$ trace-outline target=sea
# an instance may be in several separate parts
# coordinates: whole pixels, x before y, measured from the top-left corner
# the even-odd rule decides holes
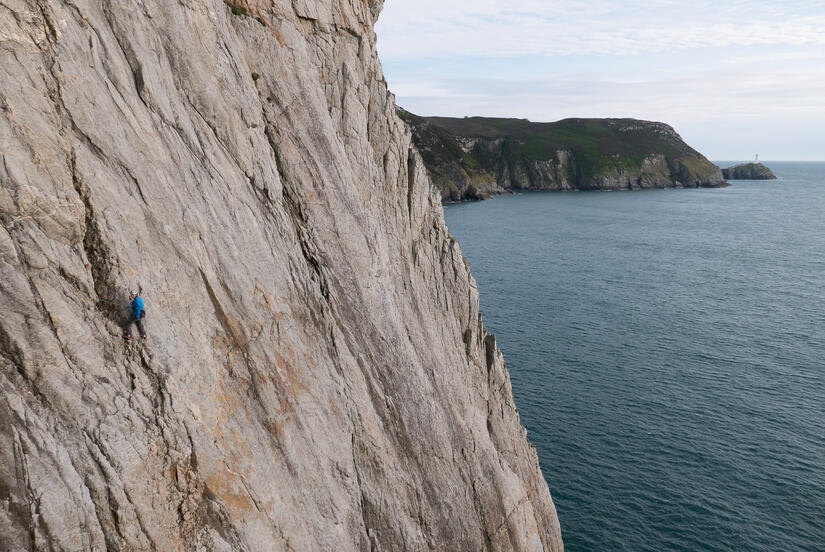
[[[526,193],[444,207],[447,224],[461,246],[479,286],[483,319],[504,352],[521,418],[535,447],[558,512],[566,552],[724,552],[825,552],[825,163],[765,162],[780,177],[774,181],[735,181],[727,188],[605,192]]]

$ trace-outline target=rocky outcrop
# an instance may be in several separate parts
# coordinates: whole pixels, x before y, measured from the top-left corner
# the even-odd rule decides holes
[[[372,27],[382,3],[317,0],[232,2],[9,0],[0,3],[0,376],[0,550],[95,550],[338,550],[562,550],[559,525],[536,455],[520,423],[501,353],[480,320],[477,288],[459,248],[444,224],[440,203],[382,77]],[[129,287],[139,287],[146,303],[148,342],[123,343],[121,330]]]
[[[772,180],[777,178],[770,168],[761,163],[744,163],[722,169],[723,177],[728,180]]]
[[[662,123],[625,119],[568,119],[554,123],[537,123],[516,119],[420,117],[399,109],[399,114],[410,126],[416,146],[421,153],[433,181],[447,202],[484,198],[496,193],[520,190],[609,190],[684,187],[716,187],[726,185],[720,169],[686,144],[672,127]]]
[[[480,140],[469,137],[458,137],[422,118],[399,109],[399,115],[410,126],[416,147],[422,158],[433,183],[441,193],[442,199],[446,202],[487,199],[496,194],[505,192],[505,188],[499,185],[495,174],[482,165],[470,154],[478,144]],[[481,145],[493,152],[501,148],[501,141]]]

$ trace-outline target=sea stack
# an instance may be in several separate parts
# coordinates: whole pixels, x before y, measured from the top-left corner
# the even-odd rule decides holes
[[[722,170],[723,175],[726,180],[770,180],[777,179],[776,175],[772,171],[772,170],[760,162],[738,164]]]

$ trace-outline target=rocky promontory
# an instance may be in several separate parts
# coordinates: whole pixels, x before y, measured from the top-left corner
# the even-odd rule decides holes
[[[3,0],[0,8],[0,551],[300,552],[304,551],[562,551],[558,519],[535,452],[520,421],[502,353],[480,319],[478,289],[459,247],[445,225],[442,206],[381,73],[373,28],[383,1],[313,0]],[[123,341],[130,288],[138,288],[145,303],[148,340]]]
[[[722,169],[723,176],[727,180],[772,180],[777,178],[771,169],[761,163],[743,163]]]
[[[522,119],[420,117],[400,109],[399,114],[412,130],[413,140],[425,163],[432,179],[445,201],[482,199],[498,193],[521,190],[612,190],[681,187],[718,187],[726,185],[720,169],[685,143],[672,127],[663,123],[626,119],[567,119],[552,123],[536,123]]]

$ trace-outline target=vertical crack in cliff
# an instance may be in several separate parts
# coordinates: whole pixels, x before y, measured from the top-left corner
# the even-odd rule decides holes
[[[242,325],[237,319],[226,312],[202,268],[198,268],[217,319],[224,332],[232,341],[235,347],[240,353],[247,371],[248,381],[247,391],[251,393],[253,399],[263,419],[268,418],[268,403],[264,398],[260,387],[261,383],[261,373],[249,352],[249,341]],[[234,375],[230,370],[230,375]]]
[[[351,439],[352,462],[356,477],[357,485],[360,493],[359,504],[362,522],[364,526],[365,537],[369,547],[369,552],[376,552],[375,535],[373,528],[373,524],[368,513],[367,509],[369,502],[364,486],[360,472],[357,451],[356,433],[352,432]]]
[[[283,190],[284,201],[294,227],[294,231],[299,243],[302,254],[307,266],[310,270],[312,274],[312,278],[318,287],[318,290],[327,303],[330,301],[330,288],[323,271],[323,266],[316,253],[318,250],[317,246],[313,243],[309,233],[306,228],[307,220],[307,216],[302,208],[301,204],[295,199],[289,185],[285,184]]]
[[[19,520],[21,528],[25,526],[30,545],[36,541],[36,525],[29,522],[34,505],[34,494],[31,487],[26,459],[26,455],[18,429],[12,426],[12,447],[15,481],[17,485],[17,490],[23,497],[18,496],[18,500],[7,500],[5,506],[14,519]],[[3,489],[7,494],[11,498],[11,489]],[[24,543],[14,543],[19,546]],[[7,405],[10,413],[12,409]]]
[[[25,354],[23,349],[13,338],[10,332],[5,328],[4,324],[0,323],[0,355],[8,360],[8,362],[12,365],[23,380],[28,381],[30,377],[26,374],[24,365],[25,359]]]
[[[323,266],[316,254],[318,247],[313,243],[307,228],[308,216],[300,200],[293,190],[291,179],[285,172],[285,166],[281,158],[279,145],[268,122],[264,130],[273,155],[277,170],[282,182],[282,195],[286,213],[293,227],[294,234],[300,246],[301,252],[322,297],[329,303],[331,297],[329,284],[323,270]],[[326,307],[321,305],[322,310]]]
[[[103,316],[112,321],[116,321],[114,316],[119,309],[117,302],[117,288],[116,279],[113,274],[111,256],[99,225],[88,193],[84,188],[82,179],[78,172],[76,152],[73,147],[68,160],[69,170],[76,193],[83,203],[85,212],[84,221],[83,248],[85,252],[96,297],[96,307]]]
[[[408,167],[407,176],[407,203],[409,220],[410,226],[412,223],[412,213],[413,197],[416,180],[415,180],[417,164],[417,153],[414,148],[409,148],[407,158]]]
[[[126,487],[121,480],[116,467],[117,465],[105,450],[105,444],[100,440],[99,426],[91,430],[84,429],[84,434],[86,438],[86,446],[90,456],[94,462],[106,486],[106,504],[121,542],[128,539],[129,530],[123,525],[128,522],[121,513],[122,505],[117,491],[121,492],[126,502],[131,508],[131,512],[134,516],[141,535],[145,538],[153,552],[158,552],[156,544],[148,532],[140,514],[129,495]]]
[[[137,97],[150,112],[154,112],[153,107],[148,100],[147,95],[147,91],[143,74],[143,67],[136,52],[128,38],[128,34],[121,29],[118,20],[112,16],[111,9],[109,2],[102,2],[101,7],[102,11],[107,22],[113,31],[113,35],[118,45],[131,72]],[[86,23],[93,27],[90,23]]]
[[[246,339],[242,329],[238,324],[230,321],[215,293],[207,277],[202,268],[198,269],[210,300],[213,306],[217,319],[227,335],[232,338],[235,345],[244,355],[248,354],[246,346]]]

